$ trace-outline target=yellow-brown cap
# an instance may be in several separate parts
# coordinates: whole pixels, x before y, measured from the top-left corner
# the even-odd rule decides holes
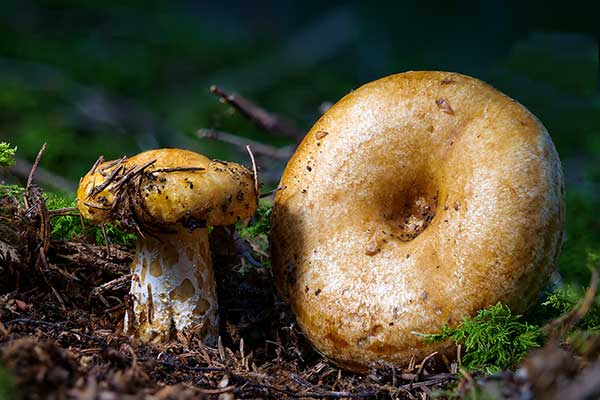
[[[400,365],[446,348],[447,344],[428,344],[412,332],[435,333],[445,324],[456,325],[463,318],[501,300],[518,312],[524,311],[536,298],[554,268],[560,248],[564,218],[564,189],[559,157],[545,128],[525,107],[477,79],[453,73],[425,71],[393,75],[368,84],[347,95],[324,114],[306,136],[285,169],[280,185],[288,187],[278,192],[273,207],[271,238],[273,274],[280,292],[288,298],[307,337],[323,353],[342,366],[358,371],[367,371],[370,363],[381,361]]]
[[[191,151],[179,149],[159,149],[144,152],[132,157],[102,163],[96,166],[81,179],[77,195],[77,203],[82,216],[96,223],[118,219],[128,226],[160,226],[177,223],[203,226],[230,225],[249,217],[256,211],[258,195],[253,174],[247,169],[236,163],[208,159],[204,156]]]

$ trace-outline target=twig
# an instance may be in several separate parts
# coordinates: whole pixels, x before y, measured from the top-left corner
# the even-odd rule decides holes
[[[283,190],[287,188],[287,186],[283,185],[285,186],[280,186],[270,191],[260,194],[259,198],[264,198],[269,196],[281,190]]]
[[[301,137],[302,133],[288,122],[283,120],[259,106],[239,95],[234,93],[229,93],[221,89],[215,85],[211,85],[210,91],[217,96],[224,102],[232,106],[256,125],[270,133],[295,138]]]
[[[108,290],[114,289],[115,287],[119,287],[130,282],[132,274],[127,274],[115,279],[105,283],[95,288],[91,291],[91,295],[94,296],[98,295]]]
[[[124,157],[107,162],[98,172],[104,176],[103,172],[104,173],[107,170],[118,164],[122,164],[123,162],[127,160],[127,156],[122,156]],[[103,163],[103,156],[101,156],[99,160],[97,162],[101,160],[102,160]],[[92,170],[96,170],[93,167]]]
[[[253,154],[251,149],[249,145],[247,145],[246,148],[247,151],[251,160],[253,172],[254,183],[256,196],[258,201],[258,199],[260,194],[260,186],[258,178],[258,174],[257,165]]]
[[[122,169],[122,167],[119,162],[119,165],[113,169],[109,176],[98,186],[94,185],[88,194],[87,193],[86,199],[96,195],[109,186]]]
[[[48,263],[48,267],[62,275],[68,279],[73,281],[76,282],[80,282],[81,280],[74,275],[66,271],[51,263]]]
[[[33,178],[41,160],[41,158],[47,147],[47,143],[44,143],[38,153],[34,163],[31,168],[27,181],[24,193],[24,199],[25,209],[30,207],[29,201],[31,186],[33,182]]]
[[[164,173],[179,172],[186,171],[190,172],[203,171],[206,169],[202,167],[173,167],[171,168],[161,168],[153,170],[149,172],[151,174]]]
[[[89,175],[94,174],[97,168],[100,164],[104,162],[104,156],[101,155],[96,161],[86,175]]]
[[[97,205],[87,202],[83,202],[83,204],[87,207],[95,209],[107,211],[112,209],[109,207],[101,206]]]
[[[104,313],[109,314],[120,310],[128,306],[127,305],[126,303],[120,303],[116,305],[105,310],[104,309]]]
[[[104,241],[105,241],[106,251],[106,257],[109,258],[110,258],[111,253],[110,240],[107,233],[106,228],[104,223],[103,222],[100,226]]]
[[[417,378],[418,377],[421,377],[421,375],[426,364],[430,359],[438,354],[438,352],[436,351],[426,356],[422,361],[416,373]]]
[[[111,190],[114,192],[118,191],[123,185],[134,177],[141,173],[147,168],[156,163],[156,159],[149,161],[148,162],[137,167],[129,172],[125,173],[119,182],[117,182]]]
[[[405,384],[406,385],[399,386],[399,388],[409,389],[427,386],[432,386],[443,383],[450,380],[456,379],[456,376],[454,374],[446,373],[441,373],[443,374],[438,374],[434,376],[427,380]]]
[[[287,160],[292,155],[293,151],[290,147],[285,147],[279,148],[245,138],[229,133],[212,129],[199,129],[196,133],[197,137],[202,139],[204,138],[214,140],[233,145],[243,150],[247,145],[251,146],[254,152],[258,155],[280,160]]]
[[[460,369],[459,367],[459,371],[468,382],[469,384],[474,385],[475,383],[475,382],[471,374],[465,369],[461,367]]]
[[[235,389],[235,385],[232,385],[221,388],[211,389],[207,389],[198,387],[185,383],[183,383],[184,386],[197,392],[201,394],[208,395],[213,395],[231,392]]]
[[[48,214],[49,218],[55,217],[58,216],[79,216],[78,208],[76,207],[65,207],[67,208],[62,208],[50,210],[48,210]],[[73,213],[75,214],[70,214]]]

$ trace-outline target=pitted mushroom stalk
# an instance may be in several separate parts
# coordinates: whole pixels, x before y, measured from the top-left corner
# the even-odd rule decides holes
[[[218,309],[214,277],[212,268],[207,228],[198,228],[191,231],[184,226],[176,226],[173,233],[158,234],[154,237],[148,235],[138,239],[136,256],[131,266],[133,275],[130,294],[134,300],[132,317],[125,315],[125,331],[136,332],[143,341],[161,340],[168,338],[171,326],[177,331],[183,331],[190,328],[195,329],[195,333],[210,341],[215,337],[218,327]]]
[[[130,292],[133,302],[133,312],[125,317],[125,330],[145,342],[160,342],[169,339],[174,331],[193,333],[208,341],[213,340],[218,332],[217,299],[208,238],[207,226],[231,225],[252,215],[257,207],[257,187],[253,173],[236,163],[211,160],[194,152],[176,149],[163,149],[145,152],[133,157],[106,162],[98,162],[87,175],[81,179],[78,191],[78,208],[84,217],[95,223],[118,220],[123,227],[136,230],[139,235],[135,259],[131,265],[133,275]]]

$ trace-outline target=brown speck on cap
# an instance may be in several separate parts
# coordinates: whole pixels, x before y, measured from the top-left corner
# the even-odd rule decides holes
[[[435,101],[435,102],[439,109],[443,112],[450,115],[454,115],[455,113],[453,109],[450,105],[446,99],[441,98],[436,100]]]
[[[321,130],[316,132],[315,136],[317,140],[320,140],[327,136],[329,133]]]

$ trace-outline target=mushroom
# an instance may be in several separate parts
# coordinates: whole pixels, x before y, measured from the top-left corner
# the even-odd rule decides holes
[[[125,330],[145,341],[161,342],[167,340],[173,332],[193,332],[208,341],[213,340],[218,332],[217,299],[209,245],[208,227],[233,224],[252,215],[257,207],[258,189],[254,175],[247,169],[235,163],[209,159],[191,151],[176,149],[161,149],[148,151],[132,157],[106,162],[99,161],[81,180],[77,195],[77,202],[81,215],[96,224],[118,220],[123,227],[137,231],[138,237],[135,257],[131,265],[132,279],[130,293],[134,309],[125,316]]]
[[[274,203],[271,235],[272,269],[280,294],[290,302],[302,329],[316,348],[342,367],[364,373],[372,363],[383,362],[400,366],[436,351],[455,354],[448,343],[430,344],[414,333],[436,333],[446,324],[456,326],[463,318],[501,300],[519,314],[532,305],[554,269],[560,249],[564,216],[564,183],[559,158],[547,130],[525,107],[477,79],[448,72],[411,72],[385,77],[355,90],[331,107],[310,130],[286,167]]]

